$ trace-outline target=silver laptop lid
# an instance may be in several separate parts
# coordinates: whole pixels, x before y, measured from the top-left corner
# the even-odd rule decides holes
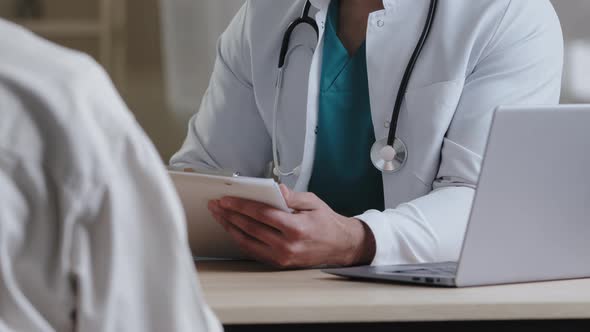
[[[501,107],[495,114],[481,175],[463,248],[457,276],[457,286],[466,286],[586,277],[590,277],[590,105],[538,107]]]

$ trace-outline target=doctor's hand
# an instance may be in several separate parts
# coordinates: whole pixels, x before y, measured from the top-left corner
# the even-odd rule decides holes
[[[227,197],[217,201],[209,201],[209,208],[215,218],[233,238],[245,254],[254,259],[281,268],[304,268],[325,265],[345,266],[369,264],[375,255],[375,240],[369,228],[359,220],[342,216],[334,212],[327,204],[311,193],[296,193],[281,184],[281,190],[289,207],[295,211],[291,214],[281,211],[264,204],[246,200]]]

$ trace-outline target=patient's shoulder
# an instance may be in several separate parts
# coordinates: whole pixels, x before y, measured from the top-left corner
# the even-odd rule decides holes
[[[118,148],[131,137],[138,136],[141,131],[105,72],[91,57],[82,53],[67,49],[39,37],[16,25],[0,20],[0,38],[2,50],[0,56],[0,148],[32,163],[42,164],[58,178],[88,178],[95,175],[110,158],[114,158]]]

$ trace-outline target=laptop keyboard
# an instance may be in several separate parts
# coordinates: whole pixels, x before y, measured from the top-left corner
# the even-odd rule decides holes
[[[451,275],[455,275],[458,267],[458,264],[455,262],[443,262],[445,263],[440,263],[424,264],[408,266],[400,266],[393,270],[386,271],[389,273],[394,274],[408,274],[413,275],[417,274],[422,275],[431,275],[436,276]]]

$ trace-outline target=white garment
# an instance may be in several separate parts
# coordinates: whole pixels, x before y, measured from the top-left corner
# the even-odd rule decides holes
[[[203,301],[188,245],[182,208],[174,189],[154,148],[128,111],[104,72],[89,58],[40,39],[20,28],[0,19],[0,331],[213,331],[221,329],[218,321]]]
[[[548,0],[440,0],[434,27],[414,72],[400,117],[398,133],[408,147],[409,159],[400,173],[383,175],[386,211],[369,211],[358,217],[370,227],[376,239],[377,250],[373,265],[446,261],[457,261],[480,170],[493,110],[500,104],[555,104],[559,101],[563,56],[563,40],[559,21]],[[271,2],[248,1],[219,40],[217,60],[210,84],[199,111],[190,122],[188,136],[183,147],[171,160],[174,166],[221,168],[235,170],[249,176],[262,176],[272,158],[270,137],[278,57],[284,30],[302,11],[304,0],[279,0]],[[303,164],[300,177],[285,177],[282,181],[299,191],[307,190],[313,167],[324,29],[329,0],[313,0],[320,32],[319,43],[310,28],[297,28],[292,39],[278,118],[279,151],[283,168],[287,170]],[[393,106],[404,71],[421,32],[428,12],[429,0],[384,0],[385,9],[369,15],[366,40],[368,72],[372,115],[377,140],[387,137]],[[354,188],[350,188],[350,198],[354,200]]]

